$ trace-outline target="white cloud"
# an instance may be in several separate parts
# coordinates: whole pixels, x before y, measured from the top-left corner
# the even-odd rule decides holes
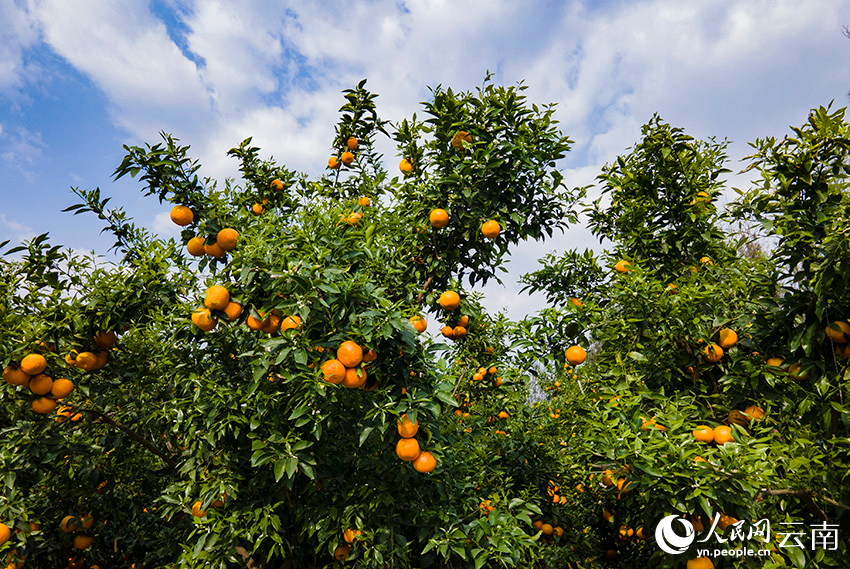
[[[34,45],[38,38],[32,22],[26,11],[19,8],[13,0],[0,0],[0,54],[0,94],[21,86],[32,72],[32,67],[26,64],[24,58],[24,51]]]
[[[10,240],[14,244],[20,243],[36,236],[36,232],[32,228],[13,219],[9,219],[5,214],[0,213],[0,241]]]
[[[46,144],[43,142],[41,134],[37,132],[31,132],[26,128],[20,125],[9,128],[0,124],[0,162],[4,168],[20,173],[27,179],[33,179],[35,166],[40,164]]]

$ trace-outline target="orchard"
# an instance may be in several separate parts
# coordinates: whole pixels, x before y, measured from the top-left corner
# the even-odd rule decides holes
[[[220,182],[201,177],[188,148],[168,134],[156,145],[130,146],[113,176],[135,178],[146,196],[167,203],[181,239],[162,240],[107,203],[100,190],[73,190],[78,199],[67,211],[97,218],[114,241],[112,262],[63,249],[43,235],[19,246],[0,244],[0,466],[0,563],[8,568],[420,568],[845,567],[850,529],[850,408],[847,397],[850,344],[850,128],[841,109],[819,108],[785,138],[757,140],[746,167],[758,180],[725,207],[726,143],[696,140],[654,116],[630,152],[611,161],[598,177],[599,200],[586,201],[587,188],[567,188],[556,165],[572,145],[554,121],[554,107],[530,103],[520,88],[487,82],[473,93],[434,88],[420,115],[392,124],[381,119],[365,81],[345,92],[324,175],[314,179],[276,163],[247,139],[230,151],[242,178]],[[553,253],[522,280],[526,289],[544,294],[549,307],[518,322],[485,311],[475,286],[499,278],[511,247],[526,239],[542,240],[577,223],[581,213],[608,250]],[[697,538],[672,554],[657,539],[669,516],[677,537]],[[386,161],[374,150],[380,136],[396,142],[398,155]],[[714,549],[746,546],[757,552],[750,556],[716,556]],[[835,540],[814,539],[818,527]]]

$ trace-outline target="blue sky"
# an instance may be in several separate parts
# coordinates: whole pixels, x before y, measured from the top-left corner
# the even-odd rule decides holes
[[[247,137],[290,167],[318,175],[326,163],[342,90],[367,77],[383,118],[397,121],[413,113],[434,84],[467,90],[479,84],[489,69],[502,84],[527,83],[529,98],[538,103],[557,102],[562,129],[577,143],[561,165],[571,186],[591,183],[601,167],[637,141],[640,127],[655,113],[694,136],[731,139],[732,169],[757,137],[785,135],[788,125],[803,123],[810,108],[831,102],[846,107],[850,88],[850,40],[842,36],[842,27],[850,24],[850,3],[840,0],[569,1],[459,0],[308,2],[196,0],[0,0],[0,240],[18,241],[49,231],[54,241],[77,249],[104,252],[111,243],[91,218],[59,212],[75,201],[69,187],[100,188],[142,224],[167,236],[178,233],[167,217],[167,206],[143,197],[132,180],[110,181],[123,155],[122,145],[158,141],[158,131],[168,131],[192,146],[206,176],[236,176],[235,162],[224,153]],[[546,252],[594,245],[582,226],[550,241],[523,245],[517,251],[504,287],[487,287],[487,304],[492,310],[511,305],[510,316],[518,317],[540,304],[539,299],[517,299],[515,280]],[[383,149],[390,169],[398,162],[389,141]]]

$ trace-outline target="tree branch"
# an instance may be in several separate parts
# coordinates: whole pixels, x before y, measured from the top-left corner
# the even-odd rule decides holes
[[[820,495],[812,490],[774,489],[764,489],[757,495],[756,500],[761,499],[767,496],[788,496],[801,498],[806,504],[810,511],[824,521],[829,521],[828,517],[817,505],[814,500],[821,499],[834,506],[850,511],[850,506],[840,503],[825,496]]]
[[[177,470],[179,465],[169,457],[163,453],[143,437],[134,431],[129,427],[98,410],[92,409],[80,409],[79,411],[90,413],[97,417],[96,421],[101,421],[110,425],[122,431],[132,439],[140,444],[162,460],[172,469]]]

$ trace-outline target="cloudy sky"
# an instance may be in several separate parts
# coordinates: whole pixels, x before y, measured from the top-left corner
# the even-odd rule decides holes
[[[360,0],[309,2],[258,0],[0,0],[0,240],[19,241],[49,231],[53,240],[74,248],[104,252],[111,242],[90,217],[59,213],[74,201],[70,187],[100,188],[141,223],[167,237],[177,233],[167,218],[167,206],[145,197],[131,180],[111,181],[111,174],[123,156],[122,144],[156,143],[160,131],[170,132],[189,145],[204,165],[203,175],[219,178],[236,175],[235,162],[224,153],[247,137],[287,166],[316,175],[325,167],[342,91],[366,77],[384,119],[399,120],[416,112],[434,84],[472,90],[490,70],[499,84],[525,83],[532,102],[558,102],[557,119],[576,145],[561,165],[571,185],[590,184],[601,167],[637,141],[640,127],[655,113],[696,137],[729,138],[733,170],[757,137],[786,135],[788,125],[802,124],[810,108],[831,103],[846,107],[850,88],[850,41],[841,32],[850,22],[850,3],[845,0],[524,0]],[[521,246],[502,287],[487,287],[487,304],[492,310],[510,305],[510,316],[519,317],[540,303],[539,299],[516,297],[518,274],[535,269],[535,259],[550,251],[593,245],[593,240],[581,226],[554,240]],[[387,165],[394,170],[398,160],[387,143]]]

